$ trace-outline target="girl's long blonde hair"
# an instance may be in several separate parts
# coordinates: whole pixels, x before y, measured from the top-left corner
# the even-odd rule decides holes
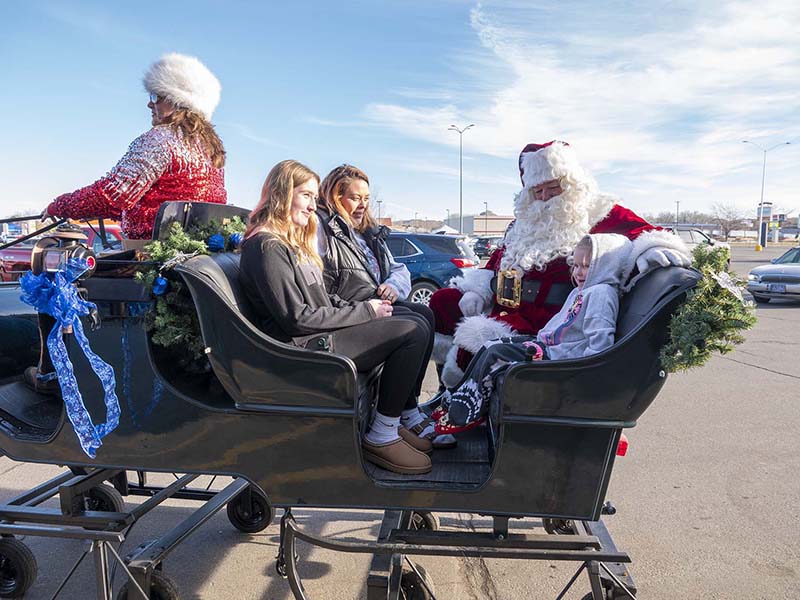
[[[360,233],[376,226],[377,224],[371,213],[369,204],[367,204],[363,218],[360,224],[356,226],[352,221],[350,214],[344,207],[341,200],[348,188],[355,180],[362,180],[369,186],[369,179],[363,171],[352,165],[344,164],[335,168],[325,177],[320,186],[320,201],[328,210],[338,213],[352,227]]]
[[[249,216],[245,236],[248,237],[258,230],[266,230],[278,237],[280,241],[297,254],[299,262],[309,262],[315,264],[321,269],[323,265],[318,253],[316,236],[317,224],[316,218],[311,218],[305,227],[299,227],[291,221],[291,209],[293,190],[313,178],[319,183],[319,176],[309,168],[296,160],[284,160],[273,167],[267,176],[263,186],[259,202]]]

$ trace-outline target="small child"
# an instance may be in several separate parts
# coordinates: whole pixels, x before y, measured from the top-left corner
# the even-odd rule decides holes
[[[498,381],[498,376],[514,363],[522,361],[575,359],[599,353],[613,345],[617,319],[622,271],[631,249],[631,242],[624,236],[616,234],[594,234],[583,237],[576,246],[570,259],[572,279],[576,286],[569,295],[560,311],[539,331],[537,336],[517,335],[488,341],[474,357],[460,383],[450,392],[446,391],[436,430],[443,433],[451,433],[468,429],[480,422],[487,409],[489,399]]]

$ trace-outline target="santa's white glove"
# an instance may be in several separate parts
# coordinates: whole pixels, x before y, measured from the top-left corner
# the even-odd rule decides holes
[[[485,303],[483,297],[475,291],[468,291],[463,293],[462,297],[459,301],[458,305],[462,313],[465,317],[474,316],[481,314],[484,308]]]
[[[674,249],[668,248],[659,248],[657,247],[648,249],[639,256],[636,261],[637,268],[640,274],[643,274],[654,268],[671,266],[688,267],[691,265],[691,259],[683,253]]]

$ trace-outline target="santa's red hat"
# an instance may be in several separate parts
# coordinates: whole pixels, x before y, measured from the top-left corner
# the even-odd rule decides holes
[[[556,140],[541,144],[528,144],[521,152],[519,158],[519,167],[522,184],[524,188],[531,188],[551,180],[559,180],[566,176],[581,176],[583,171],[578,162],[575,152],[566,142]]]

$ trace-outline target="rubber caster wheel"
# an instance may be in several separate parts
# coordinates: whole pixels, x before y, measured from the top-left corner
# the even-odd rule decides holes
[[[229,502],[226,507],[228,519],[235,528],[244,533],[257,533],[267,528],[272,521],[274,514],[266,496],[255,487],[249,486],[249,493],[245,490]]]
[[[575,533],[572,522],[571,520],[544,518],[542,520],[544,528],[548,534],[563,535],[571,535]]]
[[[413,510],[409,530],[418,530],[437,531],[440,527],[439,519],[435,514],[427,511],[414,511]]]
[[[84,509],[88,511],[115,512],[126,512],[125,502],[120,493],[112,486],[105,484],[101,484],[89,489],[84,496]]]
[[[172,580],[159,571],[155,570],[151,576],[150,594],[149,596],[150,600],[179,600],[180,596],[177,586]],[[128,580],[120,589],[116,597],[116,600],[134,600],[141,600],[141,594]]]
[[[27,545],[15,538],[0,538],[0,598],[17,598],[22,597],[35,581],[38,569],[35,557]]]
[[[426,571],[421,565],[414,563],[415,568],[419,574],[410,568],[404,568],[401,575],[400,588],[400,600],[434,600],[434,590],[432,582]]]

